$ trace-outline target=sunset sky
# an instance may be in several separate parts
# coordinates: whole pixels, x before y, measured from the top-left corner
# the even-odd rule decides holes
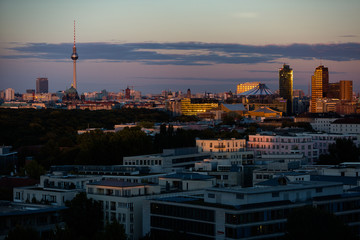
[[[60,1],[42,0],[0,0],[0,89],[12,88],[21,93],[28,89],[35,89],[35,78],[40,77],[49,77],[49,91],[54,92],[70,87],[72,79],[72,61],[73,21],[76,20],[77,51],[79,55],[77,66],[78,92],[99,91],[103,89],[117,92],[129,86],[144,93],[158,93],[166,89],[186,91],[189,87],[193,92],[214,92],[235,91],[237,84],[250,81],[260,81],[267,84],[273,90],[278,89],[278,70],[284,62],[294,69],[294,88],[301,88],[307,93],[308,85],[315,68],[321,63],[329,68],[330,82],[342,80],[354,80],[354,90],[358,93],[360,85],[360,0],[304,0],[300,1],[276,0],[110,0],[103,1],[87,0],[64,0]]]

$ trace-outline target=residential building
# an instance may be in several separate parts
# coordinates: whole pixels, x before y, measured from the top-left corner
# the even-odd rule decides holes
[[[125,166],[146,166],[150,167],[152,172],[171,172],[175,168],[189,168],[194,167],[195,163],[202,160],[210,157],[210,152],[198,152],[198,148],[178,148],[176,149],[164,149],[163,153],[138,156],[124,157],[123,160]]]
[[[196,145],[198,148],[200,153],[201,152],[235,152],[244,151],[246,147],[246,140],[244,139],[238,139],[232,138],[230,139],[217,139],[211,140],[205,139],[207,140],[200,139],[196,139]]]
[[[71,175],[64,174],[61,172],[53,172],[53,174],[42,175],[40,178],[40,184],[35,186],[18,187],[13,190],[13,202],[31,203],[35,203],[48,204],[59,206],[65,206],[65,201],[70,201],[80,192],[85,191],[86,184],[95,181],[99,181],[103,176],[93,176]]]
[[[291,66],[283,64],[283,68],[279,69],[279,96],[287,100],[287,114],[292,114],[293,102],[293,70],[289,67]]]
[[[64,224],[62,216],[63,212],[68,208],[61,206],[63,207],[56,206],[32,204],[17,203],[5,201],[0,201],[0,239],[5,239],[8,234],[8,232],[14,229],[18,226],[21,226],[33,229],[39,233],[42,239],[51,239],[52,234],[56,227],[64,227]]]
[[[279,154],[283,155],[292,154],[302,154],[309,159],[310,162],[317,160],[319,156],[318,149],[314,148],[314,143],[311,136],[282,135],[277,135],[273,133],[260,133],[262,134],[249,135],[249,139],[247,145],[249,150],[254,151],[255,155],[264,155]]]
[[[334,121],[330,124],[330,132],[333,133],[338,133],[340,134],[345,133],[360,134],[360,118],[344,118],[342,119],[338,119]]]
[[[339,118],[314,118],[313,122],[310,123],[313,129],[316,131],[330,133],[331,131],[331,123],[338,119]]]
[[[187,172],[177,172],[179,173],[175,173],[160,177],[159,178],[159,184],[163,190],[167,192],[172,191],[186,191],[201,190],[212,187],[216,185],[216,178],[213,176],[206,175],[197,173]]]
[[[116,180],[104,180],[87,184],[86,188],[87,196],[97,201],[99,201],[104,213],[104,223],[116,221],[124,226],[125,232],[130,240],[134,239],[138,239],[143,236],[142,229],[142,211],[143,201],[149,196],[153,194],[160,194],[160,186],[147,184],[125,182]]]

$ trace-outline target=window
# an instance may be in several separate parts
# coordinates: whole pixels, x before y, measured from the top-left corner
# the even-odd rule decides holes
[[[323,190],[321,187],[317,187],[319,188],[316,188],[316,193],[320,193],[324,191]]]
[[[272,192],[272,197],[279,197],[279,192]]]
[[[211,193],[208,193],[208,198],[215,198],[215,194]]]

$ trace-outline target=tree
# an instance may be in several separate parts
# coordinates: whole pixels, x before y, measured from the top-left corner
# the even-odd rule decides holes
[[[64,215],[64,219],[71,234],[75,239],[81,237],[85,239],[91,239],[101,230],[103,225],[102,222],[103,215],[102,210],[98,202],[87,198],[86,193],[82,192],[75,196],[73,200],[66,202],[67,209]]]
[[[9,232],[5,240],[18,240],[23,239],[40,240],[40,236],[39,236],[38,232],[31,228],[25,228],[21,226],[16,226],[13,230],[9,231]]]
[[[40,176],[44,174],[46,172],[42,165],[39,164],[36,160],[32,160],[29,164],[25,165],[25,166],[21,171],[21,175],[26,175],[32,178],[36,179],[40,179]]]
[[[126,240],[127,238],[127,236],[125,232],[124,226],[116,221],[115,221],[111,223],[107,223],[105,226],[103,233],[101,234],[100,235],[99,239],[114,240]]]
[[[319,159],[318,164],[328,164],[332,165],[339,164],[343,162],[358,162],[359,160],[360,154],[360,150],[354,143],[351,139],[341,138],[337,139],[335,143],[329,145],[329,154],[324,155],[320,155]]]
[[[306,239],[309,240],[316,239],[339,240],[337,239],[349,240],[356,239],[355,236],[347,226],[339,219],[335,215],[325,211],[315,208],[307,206],[295,210],[289,215],[287,223],[287,232],[284,238],[286,240],[302,240]]]

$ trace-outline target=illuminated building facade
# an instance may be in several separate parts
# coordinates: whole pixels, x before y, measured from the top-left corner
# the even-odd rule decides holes
[[[341,80],[339,86],[340,84],[340,99],[342,100],[346,100],[350,101],[352,100],[353,90],[353,82],[349,80]]]
[[[293,92],[293,71],[290,67],[289,65],[285,65],[284,63],[283,68],[279,69],[279,92],[280,96],[287,100],[287,113],[290,114],[292,113]]]
[[[214,108],[217,108],[219,105],[218,101],[213,99],[209,99],[191,98],[193,99],[187,98],[185,98],[181,100],[181,111],[183,115],[188,115],[186,116],[195,115],[195,117],[198,113],[202,113]]]
[[[244,139],[238,139],[233,138],[229,139],[218,139],[214,140],[202,139],[196,139],[196,145],[199,149],[200,152],[234,152],[243,151],[246,147],[246,140]]]
[[[36,81],[36,93],[48,93],[48,78],[37,78]]]
[[[322,65],[317,67],[311,80],[311,112],[312,112],[316,113],[317,111],[316,104],[317,99],[327,97],[328,90],[329,80],[328,68]]]
[[[248,91],[256,87],[261,83],[259,82],[245,82],[247,83],[239,84],[237,85],[237,89],[236,94],[240,94],[244,92]]]

